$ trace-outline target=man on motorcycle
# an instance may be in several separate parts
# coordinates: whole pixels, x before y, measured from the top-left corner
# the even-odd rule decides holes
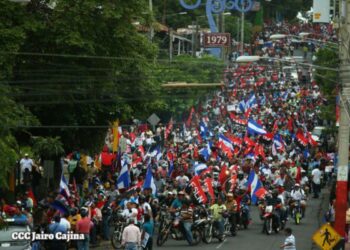
[[[292,204],[291,202],[291,207],[292,209],[295,203],[296,202],[300,202],[300,204],[302,212],[302,217],[304,217],[306,208],[305,194],[304,190],[300,188],[300,184],[296,183],[293,190],[291,192]]]
[[[282,203],[280,198],[278,198],[278,190],[273,190],[271,196],[267,196],[266,199],[267,197],[266,201],[268,206],[273,206],[274,208],[275,213],[274,214],[276,221],[277,228],[278,227],[280,227],[281,215],[281,211]]]
[[[191,207],[190,206],[190,202],[187,200],[183,200],[182,203],[181,212],[180,210],[181,220],[181,224],[185,238],[191,246],[193,243],[193,238],[191,229],[193,222],[193,211]]]
[[[225,204],[227,211],[229,214],[229,220],[231,224],[231,233],[234,237],[236,235],[237,221],[237,203],[235,199],[234,198],[233,193],[228,193],[227,195],[227,199]]]
[[[172,202],[170,209],[170,212],[174,212],[178,209],[182,207],[183,204],[182,204],[184,200],[185,194],[183,191],[181,191],[178,193],[178,197]]]
[[[223,239],[224,235],[224,220],[222,214],[226,211],[226,207],[223,203],[223,201],[221,197],[220,196],[217,200],[217,204],[212,205],[210,208],[210,209],[212,212],[214,222],[214,226],[216,226],[219,232],[219,238],[222,239]]]

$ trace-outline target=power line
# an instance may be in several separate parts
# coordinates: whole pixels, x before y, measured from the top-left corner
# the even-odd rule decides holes
[[[82,55],[66,54],[48,53],[26,52],[10,52],[0,51],[0,54],[13,55],[34,56],[53,57],[70,58],[91,59],[109,60],[134,61],[146,61],[154,63],[155,60],[159,62],[174,63],[182,63],[180,64],[187,63],[206,64],[219,65],[223,65],[223,63],[219,61],[217,62],[210,61],[210,62],[194,60],[188,61],[175,60],[169,61],[169,59],[151,59],[131,57],[120,57],[104,56]]]

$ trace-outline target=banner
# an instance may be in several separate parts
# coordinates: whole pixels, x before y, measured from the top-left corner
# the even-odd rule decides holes
[[[330,0],[314,0],[313,3],[313,22],[316,23],[330,23]]]
[[[199,176],[195,176],[191,179],[190,184],[194,190],[193,192],[198,202],[204,204],[207,202],[207,197],[205,193],[204,192],[199,180]]]

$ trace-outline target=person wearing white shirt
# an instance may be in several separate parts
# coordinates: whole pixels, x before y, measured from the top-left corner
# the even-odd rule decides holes
[[[133,220],[135,224],[137,223],[137,219],[138,211],[137,209],[132,207],[132,203],[130,202],[128,202],[126,206],[126,209],[123,210],[122,215],[124,217],[127,219],[129,219]]]
[[[189,181],[189,179],[185,174],[184,176],[184,172],[182,171],[179,176],[176,177],[176,180],[179,184],[180,188],[185,188],[187,185]]]
[[[122,246],[125,246],[125,249],[128,250],[137,250],[138,248],[141,244],[141,233],[139,228],[134,224],[134,220],[128,220],[129,224],[128,226],[124,228],[122,236]]]
[[[292,234],[292,230],[290,228],[286,228],[285,231],[286,238],[284,242],[285,243],[281,245],[280,248],[284,250],[296,250],[296,243],[294,235]]]
[[[24,176],[24,174],[26,170],[26,168],[29,172],[30,174],[32,171],[32,167],[33,169],[34,164],[33,160],[28,157],[30,156],[26,153],[22,159],[20,161],[20,172],[21,170],[20,180],[22,183]]]
[[[314,170],[313,168],[311,175],[312,175],[312,186],[314,194],[314,198],[318,198],[319,196],[320,189],[321,179],[322,172],[319,170],[319,166],[317,164]]]

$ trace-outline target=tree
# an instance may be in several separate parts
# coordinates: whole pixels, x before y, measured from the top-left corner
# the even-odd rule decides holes
[[[31,28],[31,20],[26,18],[23,8],[17,4],[6,1],[0,1],[0,10],[1,14],[0,19],[0,50],[2,54],[0,58],[0,115],[1,119],[0,134],[0,188],[6,188],[8,185],[8,180],[9,174],[14,172],[14,168],[19,156],[18,143],[15,137],[15,133],[21,130],[19,127],[24,127],[33,124],[37,124],[38,122],[27,109],[15,102],[13,98],[13,92],[8,81],[13,73],[13,66],[15,62],[15,57],[10,54],[6,54],[7,51],[17,52],[24,43],[26,31]]]
[[[25,40],[19,50],[14,64],[15,72],[11,80],[19,91],[16,95],[16,100],[26,106],[41,122],[45,126],[60,126],[68,125],[73,127],[68,128],[60,127],[51,129],[43,128],[30,130],[34,135],[45,136],[60,136],[66,148],[72,150],[80,147],[94,149],[99,148],[107,128],[94,129],[82,129],[81,125],[96,126],[108,126],[110,120],[118,119],[125,120],[132,115],[145,114],[145,108],[154,101],[147,98],[156,87],[157,82],[151,78],[152,69],[157,52],[156,47],[150,43],[146,37],[139,33],[133,24],[135,20],[147,21],[147,15],[143,14],[147,1],[132,0],[127,2],[121,0],[113,1],[79,0],[75,1],[65,0],[57,1],[55,7],[51,9],[45,1],[33,0],[25,9],[25,14],[34,20],[35,27],[25,33]]]
[[[337,72],[333,70],[321,69],[316,69],[315,80],[319,85],[324,95],[327,100],[327,105],[322,106],[322,113],[321,117],[325,120],[330,121],[335,125],[335,111],[337,91],[339,87],[338,78]],[[327,48],[323,48],[318,51],[316,55],[317,59],[315,62],[315,64],[320,66],[337,69],[339,68],[339,60],[338,53],[333,50]]]

